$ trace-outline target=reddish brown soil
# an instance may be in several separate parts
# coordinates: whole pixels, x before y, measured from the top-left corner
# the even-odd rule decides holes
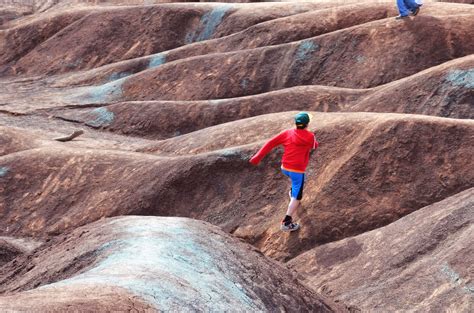
[[[382,19],[394,14],[393,8],[384,4],[377,5],[363,4],[358,6],[352,5],[343,6],[338,11],[331,8],[306,12],[278,18],[256,24],[243,30],[221,38],[186,45],[166,52],[166,63],[195,56],[217,53],[221,53],[276,45],[305,39],[378,19]],[[101,83],[107,82],[109,77],[115,73],[125,73],[132,74],[146,69],[153,55],[116,63],[66,77],[63,85]]]
[[[195,5],[169,4],[169,5],[137,7],[113,7],[82,11],[71,16],[70,10],[51,18],[47,12],[46,17],[19,27],[6,30],[4,43],[9,43],[3,49],[10,57],[0,59],[0,63],[10,67],[6,73],[19,74],[51,74],[74,70],[89,69],[110,63],[169,50],[199,39],[188,35],[202,31],[199,20],[213,9],[224,14],[225,19],[214,31],[207,39],[224,36],[239,31],[257,23],[270,19],[291,14],[287,11],[275,9],[264,11],[256,17],[245,15],[236,22],[232,15],[239,14],[239,7],[219,4]],[[312,6],[308,4],[298,8],[295,13],[309,10]],[[38,28],[42,29],[42,33],[34,34]],[[12,43],[20,52],[12,50]],[[31,45],[25,47],[25,41]]]
[[[114,120],[108,125],[95,124],[97,108],[73,109],[50,109],[50,114],[65,120],[83,123],[92,127],[100,127],[116,133],[155,139],[163,139],[187,133],[215,125],[267,113],[295,110],[307,110],[327,112],[386,112],[422,114],[454,118],[470,119],[474,118],[472,107],[474,100],[474,92],[472,88],[466,88],[462,82],[461,73],[474,67],[474,56],[467,56],[438,66],[401,80],[371,89],[349,89],[321,86],[299,86],[253,96],[207,101],[130,101],[109,105],[105,108],[114,114]]]
[[[60,14],[56,14],[43,19],[35,19],[23,24],[9,28],[3,31],[0,37],[0,69],[4,74],[9,72],[14,73],[18,72],[14,67],[10,68],[9,65],[14,64],[26,56],[39,46],[44,45],[45,42],[52,37],[91,12],[90,10],[79,10],[77,11],[67,12]]]
[[[278,308],[284,311],[296,310],[303,312],[346,312],[345,308],[311,291],[298,282],[292,272],[276,262],[264,257],[254,248],[225,233],[217,227],[194,220],[174,218],[140,217],[122,217],[98,222],[76,229],[66,236],[60,236],[49,242],[27,257],[19,258],[0,269],[1,291],[15,295],[0,297],[1,310],[9,309],[30,308],[37,300],[40,310],[61,309],[68,305],[80,308],[84,303],[86,309],[125,309],[135,305],[141,311],[146,307],[157,308],[174,308],[182,310],[212,310],[220,308],[235,307],[253,311],[266,311]],[[54,297],[46,303],[41,297]],[[17,292],[37,288],[27,292]],[[142,297],[150,304],[145,304]],[[134,265],[134,271],[129,270]]]
[[[431,115],[454,118],[469,119],[474,119],[473,105],[474,101],[474,89],[469,82],[471,73],[474,66],[474,55],[471,55],[448,62],[436,67],[428,69],[410,77],[377,88],[367,96],[362,98],[351,110],[358,111],[410,113]]]
[[[21,239],[10,237],[0,236],[0,267],[9,262],[13,260],[21,255],[25,255],[30,253],[40,246],[43,243],[40,241],[34,240],[30,238],[21,238]]]
[[[282,112],[290,110],[305,110],[329,112],[347,111],[362,97],[369,94],[369,90],[358,90],[319,86],[300,86],[259,95],[228,99],[203,101],[131,101],[108,105],[106,109],[114,114],[114,119],[109,125],[95,125],[97,108],[79,108],[75,110],[63,109],[55,109],[48,111],[51,115],[67,120],[86,124],[92,127],[99,127],[117,133],[154,139],[164,139],[232,121],[274,112]]]
[[[438,0],[438,2],[444,2],[459,3],[470,4],[474,4],[474,0]]]
[[[6,210],[1,220],[5,226],[10,225],[7,234],[24,236],[54,234],[108,216],[129,214],[185,216],[207,220],[246,239],[259,247],[267,254],[279,259],[288,259],[319,244],[336,240],[382,226],[428,204],[468,188],[473,180],[472,163],[469,152],[473,144],[473,121],[453,120],[418,116],[377,114],[315,114],[313,130],[322,144],[307,175],[312,178],[306,186],[307,195],[299,215],[305,221],[305,228],[296,236],[282,237],[275,226],[284,211],[287,185],[277,170],[279,153],[272,154],[266,167],[255,169],[247,163],[248,158],[265,138],[291,125],[291,112],[275,115],[268,115],[217,126],[157,143],[141,151],[155,151],[158,155],[66,147],[59,144],[7,155],[2,160],[2,165],[10,170],[3,178]],[[49,164],[31,171],[28,164]],[[193,203],[193,209],[189,211],[189,203]],[[22,196],[21,203],[14,200]]]
[[[470,312],[473,255],[471,251],[474,125],[474,5],[426,2],[419,15],[399,22],[394,2],[329,1],[266,3],[171,3],[143,6],[140,0],[106,1],[101,4],[44,0],[35,7],[7,7],[0,12],[0,310],[75,311],[153,311],[208,310],[225,311],[244,306],[249,311],[343,311],[347,308],[317,294],[329,293],[356,310],[439,311]],[[313,118],[310,127],[322,145],[311,158],[302,204],[294,217],[303,227],[296,233],[282,233],[278,226],[287,208],[289,182],[280,172],[281,148],[274,151],[256,168],[247,161],[270,138],[293,125],[293,116],[299,111],[311,111]],[[81,129],[85,134],[64,144],[53,139]],[[416,287],[420,280],[430,287]]]
[[[307,282],[318,290],[327,292],[348,303],[356,303],[363,310],[370,310],[380,308],[387,310],[442,311],[448,308],[461,312],[471,312],[474,308],[472,299],[474,292],[472,274],[474,266],[471,261],[474,256],[472,241],[474,234],[474,189],[472,188],[447,199],[419,210],[385,227],[351,238],[321,246],[305,253],[290,262],[291,267],[296,269]]]
[[[427,15],[405,23],[393,20],[372,22],[352,29],[328,34],[306,41],[228,53],[202,56],[174,62],[132,76],[123,83],[123,98],[130,100],[195,100],[229,98],[260,93],[292,86],[320,84],[352,88],[362,88],[373,87],[414,74],[419,71],[474,52],[474,34],[470,31],[474,26],[472,15],[448,16],[441,20]],[[395,54],[383,54],[386,49],[398,52]],[[438,48],[434,51],[428,48],[434,46]],[[378,58],[382,53],[385,58]]]
[[[7,242],[3,240],[0,239],[0,266],[2,266],[7,263],[14,259],[19,255],[21,254],[21,251]]]

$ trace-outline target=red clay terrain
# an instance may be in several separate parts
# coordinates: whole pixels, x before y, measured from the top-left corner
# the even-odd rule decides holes
[[[412,213],[389,225],[373,231],[315,248],[292,260],[289,265],[298,271],[308,284],[316,289],[336,296],[347,303],[356,303],[363,310],[458,311],[471,312],[474,308],[472,298],[474,291],[474,283],[471,277],[474,267],[471,261],[474,253],[472,242],[474,235],[474,217],[472,213],[474,206],[474,188],[465,191]]]
[[[264,257],[254,248],[225,233],[217,227],[198,221],[179,218],[122,217],[102,221],[78,228],[66,236],[60,236],[42,246],[42,250],[23,258],[19,258],[2,268],[2,289],[7,295],[0,298],[0,309],[5,310],[28,310],[33,306],[40,310],[65,310],[72,305],[88,311],[101,310],[139,310],[150,309],[187,310],[225,310],[231,307],[244,311],[293,310],[304,312],[320,312],[345,311],[343,307],[313,292],[298,282],[292,272],[276,262]],[[41,301],[49,297],[51,301]]]
[[[62,312],[67,311],[237,311],[341,312],[352,311],[440,311],[469,312],[473,310],[474,126],[474,9],[470,3],[425,2],[418,16],[399,21],[393,18],[398,14],[394,1],[348,1],[191,3],[162,1],[117,0],[100,2],[43,0],[32,6],[11,4],[0,11],[0,311]],[[247,161],[270,138],[294,125],[293,116],[301,110],[312,113],[310,128],[320,143],[307,168],[303,201],[294,218],[302,227],[295,233],[280,232],[279,225],[288,204],[289,181],[280,172],[281,147],[272,151],[257,168]]]

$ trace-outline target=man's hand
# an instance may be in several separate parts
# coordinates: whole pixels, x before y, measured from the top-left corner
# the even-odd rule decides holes
[[[260,163],[259,162],[255,157],[253,157],[249,160],[249,164],[250,163],[256,166]]]

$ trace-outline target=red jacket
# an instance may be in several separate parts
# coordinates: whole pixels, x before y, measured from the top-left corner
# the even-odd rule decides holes
[[[271,139],[251,158],[250,163],[256,165],[274,148],[279,145],[283,145],[284,149],[284,153],[282,159],[282,168],[291,171],[304,173],[309,161],[309,154],[312,149],[316,149],[319,145],[313,133],[312,133],[305,129],[290,129],[283,132]]]

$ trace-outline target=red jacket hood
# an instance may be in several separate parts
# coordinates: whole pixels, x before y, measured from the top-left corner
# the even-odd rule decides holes
[[[290,131],[290,135],[291,141],[295,144],[299,146],[312,146],[314,139],[314,134],[310,132],[305,129],[294,129]]]

